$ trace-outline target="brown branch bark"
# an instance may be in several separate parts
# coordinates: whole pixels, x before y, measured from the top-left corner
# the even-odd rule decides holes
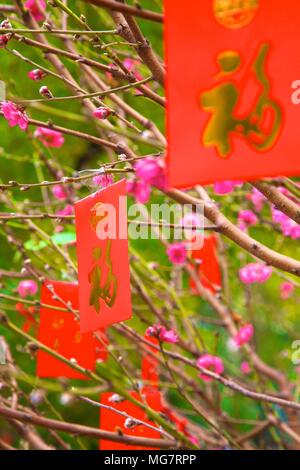
[[[29,423],[46,428],[79,436],[84,436],[97,439],[101,439],[116,442],[121,442],[125,444],[147,447],[152,447],[164,449],[174,448],[174,441],[170,440],[153,439],[123,435],[90,427],[67,422],[63,422],[42,417],[30,414],[30,413],[13,410],[4,406],[0,406],[0,415],[9,419],[9,420],[14,419],[24,423]]]
[[[117,11],[129,14],[138,17],[156,22],[163,23],[163,15],[159,13],[132,6],[112,0],[83,0],[87,3],[91,3],[97,6],[103,7],[112,11]]]
[[[120,35],[131,42],[135,43],[135,41],[138,45],[136,49],[139,55],[143,62],[147,65],[149,69],[152,73],[154,78],[163,86],[165,81],[165,71],[162,65],[159,61],[148,40],[144,36],[138,25],[135,20],[131,15],[124,14],[124,18],[127,24],[127,26],[123,21],[119,24],[118,18],[123,16],[114,14],[112,16],[116,22]]]
[[[252,186],[262,193],[266,198],[276,206],[276,208],[285,214],[299,224],[300,224],[300,207],[294,202],[275,188],[274,186],[265,182],[252,182]]]

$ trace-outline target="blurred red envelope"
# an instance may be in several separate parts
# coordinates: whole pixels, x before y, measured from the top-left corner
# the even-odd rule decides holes
[[[182,8],[182,0],[165,0],[165,44],[167,64],[167,118],[168,140],[168,165],[169,185],[175,187],[188,187],[198,184],[207,184],[220,180],[249,180],[262,177],[300,174],[300,136],[299,129],[300,107],[292,95],[300,92],[295,89],[295,81],[299,80],[300,64],[300,35],[299,30],[300,0],[290,0],[286,5],[280,0],[190,0],[187,8]]]
[[[76,203],[75,207],[77,243],[79,290],[80,327],[82,332],[93,331],[131,318],[132,312],[131,303],[127,225],[126,181],[121,180]]]
[[[158,361],[157,356],[159,351],[149,346],[146,347],[149,352],[145,352],[143,356],[141,373],[143,385],[141,392],[144,397],[149,407],[158,412],[161,412],[163,408],[161,401],[161,395],[158,389]],[[131,430],[124,428],[125,417],[107,409],[100,408],[100,427],[104,430],[115,432],[116,428],[120,428],[124,434],[128,435],[159,439],[161,437],[160,433],[144,426],[138,426]],[[118,404],[108,401],[114,393],[105,393],[101,395],[101,403],[107,405],[120,411],[125,412],[132,417],[143,421],[154,426],[157,426],[150,421],[143,410],[129,401],[125,400]],[[116,442],[101,440],[98,447],[102,450],[156,450],[143,447],[128,445]],[[155,345],[159,344],[158,340],[153,337],[144,337],[147,341]],[[140,401],[140,395],[136,392],[130,392],[133,397]]]
[[[210,235],[204,239],[204,243],[202,248],[198,250],[194,250],[190,253],[193,259],[199,261],[199,265],[197,269],[199,276],[199,278],[203,286],[214,294],[215,294],[221,289],[222,283],[222,277],[218,258],[217,249],[217,239],[215,235]],[[195,288],[195,283],[191,278],[190,284],[192,288]]]
[[[40,312],[40,321],[38,337],[39,341],[46,345],[68,359],[75,358],[79,365],[89,370],[94,370],[96,359],[100,359],[105,360],[107,356],[105,349],[101,346],[91,333],[83,334],[80,333],[79,323],[72,312],[66,312],[45,307],[41,307]],[[65,308],[61,301],[53,298],[53,295],[47,287],[49,285],[53,286],[55,294],[66,303],[71,303],[73,310],[78,310],[78,284],[48,280],[42,285],[41,292],[41,304],[50,305],[54,307]],[[87,379],[87,377],[45,352],[39,349],[37,356],[37,377],[64,377],[74,379]],[[105,333],[100,332],[101,336]]]
[[[101,408],[100,411],[100,426],[102,430],[116,432],[119,427],[124,434],[131,436],[157,439],[161,439],[161,434],[157,431],[151,429],[143,425],[137,426],[132,429],[125,429],[124,424],[126,419],[127,418],[110,410]],[[107,405],[120,411],[125,412],[132,417],[157,427],[158,426],[148,420],[146,413],[139,407],[127,400],[124,401],[118,404],[109,402],[109,398],[114,394],[110,393],[105,393],[101,395],[101,404]],[[127,445],[122,443],[104,440],[99,441],[99,448],[102,450],[156,450],[154,449],[131,445]],[[147,389],[142,392],[149,407],[157,412],[161,412],[162,408],[160,392],[156,390],[151,390]],[[136,392],[131,392],[131,394],[135,399],[140,400],[139,394]]]

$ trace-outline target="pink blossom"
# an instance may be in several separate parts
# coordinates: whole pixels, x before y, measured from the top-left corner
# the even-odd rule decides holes
[[[289,218],[288,218],[283,222],[281,224],[281,229],[284,236],[292,238],[294,240],[299,239],[300,237],[300,225],[298,224],[293,220]]]
[[[300,238],[300,225],[290,218],[285,214],[279,210],[274,207],[272,207],[272,218],[273,222],[279,224],[281,228],[282,232],[285,237],[289,237],[295,240]]]
[[[148,202],[150,198],[151,190],[151,189],[150,185],[141,180],[139,181],[135,180],[137,181],[127,181],[126,184],[126,189],[127,193],[135,197],[136,201],[139,203],[144,204]]]
[[[110,109],[109,109],[106,107],[99,107],[93,112],[93,116],[100,120],[103,120],[108,118],[111,113]]]
[[[247,361],[243,361],[241,364],[240,369],[243,374],[247,375],[251,373],[251,368],[248,362]]]
[[[266,197],[259,191],[255,188],[253,188],[251,193],[247,195],[247,199],[248,199],[252,202],[254,206],[256,211],[259,212],[262,210],[264,202],[266,201]]]
[[[272,268],[263,264],[259,263],[250,263],[242,268],[239,272],[239,276],[241,281],[246,284],[259,283],[263,283],[265,282],[271,277],[272,273]]]
[[[28,72],[28,76],[31,80],[38,81],[42,79],[46,76],[45,72],[39,69],[34,69]]]
[[[17,288],[17,290],[20,296],[24,298],[28,296],[33,296],[37,293],[38,289],[38,286],[36,282],[32,280],[24,280],[20,282]]]
[[[159,324],[158,325],[154,325],[149,327],[146,331],[146,336],[154,337],[158,338],[161,342],[171,343],[174,344],[178,342],[178,337],[174,330],[172,329],[168,330],[163,326]]]
[[[72,205],[69,204],[67,205],[62,209],[56,212],[56,213],[58,216],[60,215],[64,216],[62,215],[72,215],[74,211],[74,209]]]
[[[255,225],[258,221],[258,219],[256,215],[253,211],[249,210],[241,210],[238,215],[238,218],[239,226],[241,229],[245,229],[248,227]]]
[[[244,183],[241,181],[235,181],[227,180],[229,181],[224,181],[216,182],[214,185],[214,190],[216,194],[221,195],[228,194],[232,192],[235,188],[236,187],[240,186]]]
[[[274,223],[280,224],[284,223],[289,219],[287,215],[286,215],[282,212],[274,207],[273,206],[271,210],[272,212],[272,219]]]
[[[254,332],[254,328],[252,324],[248,324],[243,326],[239,329],[239,330],[234,340],[235,340],[236,345],[240,347],[241,346],[245,344],[249,343],[249,342],[253,336]]]
[[[36,21],[43,21],[45,18],[46,3],[45,0],[27,0],[24,4],[25,8],[30,11],[31,14]]]
[[[27,129],[28,125],[28,118],[24,110],[21,109],[11,101],[3,101],[0,106],[4,116],[8,121],[10,126],[13,127],[19,125],[20,129],[25,131]]]
[[[160,189],[166,189],[167,185],[166,181],[165,166],[164,161],[161,159],[151,157],[147,157],[136,162],[134,166],[136,176],[142,180],[147,184],[155,186]]]
[[[224,367],[222,359],[216,356],[214,356],[210,354],[205,354],[199,358],[196,363],[197,367],[206,369],[220,375],[224,372]],[[213,378],[209,376],[202,372],[199,376],[201,379],[207,382],[214,380]]]
[[[172,263],[176,265],[181,265],[185,264],[187,257],[187,253],[186,248],[184,244],[179,242],[180,243],[174,243],[169,245],[167,249],[167,254],[171,263]]]
[[[52,192],[55,198],[59,200],[64,200],[68,197],[67,196],[64,189],[61,185],[57,184],[52,187]]]
[[[295,286],[290,282],[286,281],[281,284],[280,289],[281,299],[286,300],[291,297],[295,289]]]
[[[64,144],[64,139],[63,135],[59,132],[51,129],[40,127],[38,127],[34,133],[34,136],[40,140],[46,147],[50,147],[59,148]]]
[[[294,224],[292,228],[291,227],[291,231],[290,235],[293,240],[297,240],[300,239],[300,225],[295,222],[295,226]]]
[[[112,174],[101,174],[103,175],[98,175],[94,176],[92,180],[94,184],[99,186],[102,188],[104,188],[109,186],[114,183],[114,179]]]

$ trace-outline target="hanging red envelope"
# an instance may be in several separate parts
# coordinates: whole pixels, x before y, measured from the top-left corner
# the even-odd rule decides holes
[[[132,313],[131,304],[127,225],[126,184],[126,180],[121,180],[76,203],[75,208],[77,243],[79,290],[80,327],[82,332],[93,331],[131,318]]]
[[[127,418],[110,410],[102,408],[100,411],[100,426],[102,430],[116,432],[119,427],[122,431],[122,433],[131,436],[158,439],[162,438],[159,432],[142,425],[137,426],[132,429],[125,429],[124,425]],[[146,413],[141,408],[127,400],[123,401],[119,404],[113,403],[109,401],[113,393],[105,393],[101,395],[101,404],[107,405],[115,409],[126,413],[133,418],[147,423],[157,427],[153,422],[149,421]],[[127,445],[122,443],[104,440],[101,440],[98,447],[102,450],[156,450],[154,449],[131,445]],[[161,397],[159,391],[146,389],[142,391],[148,406],[153,410],[159,413],[162,411]],[[131,395],[136,399],[141,401],[138,392],[131,392]]]
[[[83,334],[80,333],[79,322],[73,313],[68,311],[62,311],[54,308],[66,308],[60,300],[71,305],[73,310],[78,310],[78,284],[55,281],[47,281],[42,285],[41,292],[41,303],[50,307],[41,307],[40,312],[40,323],[39,327],[38,340],[61,355],[69,359],[74,358],[79,365],[89,370],[94,370],[97,357],[98,342],[91,333]],[[44,351],[39,350],[37,356],[37,377],[63,377],[75,379],[87,379],[87,377],[77,371]],[[59,299],[53,299],[53,293],[46,287],[49,285],[53,286],[54,291]],[[104,359],[105,355],[102,348],[101,358]]]
[[[193,259],[199,262],[197,269],[199,276],[199,278],[203,286],[208,289],[214,294],[215,294],[221,289],[222,281],[221,269],[220,268],[217,251],[217,239],[215,235],[211,235],[206,237],[202,248],[198,250],[194,250],[190,253]],[[195,288],[195,283],[191,278],[190,284],[193,289]]]
[[[207,184],[220,180],[249,180],[262,177],[300,174],[300,136],[299,129],[300,107],[292,96],[300,92],[295,89],[300,71],[300,56],[298,52],[300,44],[299,22],[300,16],[300,0],[289,0],[286,5],[279,0],[190,0],[187,8],[182,8],[182,0],[165,0],[165,35],[167,66],[167,97],[168,163],[169,185],[175,187],[188,187],[198,184]]]
[[[141,393],[144,396],[149,407],[158,412],[162,411],[161,395],[158,389],[158,361],[157,357],[158,351],[150,346],[147,346],[148,352],[144,354],[142,362],[142,380],[144,383]],[[115,432],[117,428],[122,429],[122,432],[127,435],[151,438],[159,439],[161,437],[160,433],[145,426],[138,426],[133,429],[124,429],[125,417],[107,409],[100,408],[100,427],[104,430]],[[117,404],[109,401],[113,393],[105,393],[101,395],[101,403],[109,406],[126,413],[132,417],[143,421],[156,427],[156,425],[150,422],[145,412],[139,407],[127,400]],[[99,446],[101,450],[156,450],[138,446],[126,445],[121,443],[101,440]],[[157,339],[153,337],[146,337],[147,341],[155,345],[159,344]],[[136,392],[130,392],[135,399],[141,400],[140,395]]]

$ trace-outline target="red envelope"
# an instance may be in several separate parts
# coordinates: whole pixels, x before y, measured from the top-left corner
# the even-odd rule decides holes
[[[207,184],[220,180],[249,180],[270,176],[300,174],[300,136],[299,129],[300,105],[293,104],[298,102],[299,93],[294,82],[300,78],[299,30],[300,0],[290,0],[286,6],[279,0],[190,0],[187,8],[182,8],[182,0],[165,0],[165,16],[166,20],[165,35],[167,66],[167,87],[168,173],[170,187],[188,187],[197,184]]]
[[[80,327],[82,332],[93,331],[131,318],[132,313],[131,304],[127,225],[126,184],[124,179],[75,203],[77,243],[79,289]]]
[[[197,269],[198,270],[199,278],[203,286],[208,289],[215,295],[221,288],[222,284],[222,276],[219,263],[217,251],[217,239],[215,235],[211,235],[205,238],[203,247],[201,249],[192,251],[191,254],[193,259],[198,260],[200,263]],[[191,278],[190,284],[193,289],[195,288],[195,283]]]
[[[161,395],[158,389],[158,360],[156,357],[159,351],[150,347],[152,346],[147,346],[147,349],[154,352],[155,356],[148,353],[144,354],[142,362],[142,381],[148,382],[143,387],[141,392],[146,399],[147,404],[155,411],[160,412],[164,409],[161,402]],[[115,432],[117,428],[121,428],[124,434],[128,435],[160,439],[161,436],[159,432],[150,429],[144,426],[138,426],[131,430],[124,428],[125,417],[117,414],[110,410],[100,408],[100,427],[104,430]],[[127,400],[118,404],[112,403],[109,400],[113,393],[105,393],[101,395],[101,403],[109,406],[126,413],[134,418],[139,419],[149,424],[156,425],[150,422],[144,411]],[[156,450],[149,448],[125,445],[121,443],[103,440],[98,443],[101,450]],[[148,341],[156,345],[160,344],[155,337],[145,337]],[[140,400],[140,395],[136,392],[130,392],[133,397]]]
[[[79,365],[89,370],[95,370],[95,366],[96,358],[100,356],[104,360],[107,354],[100,345],[100,350],[97,355],[97,348],[99,348],[99,342],[95,339],[91,333],[81,334],[79,324],[72,312],[66,312],[45,307],[41,307],[40,312],[40,323],[39,327],[38,340],[68,359],[75,358]],[[47,287],[50,283],[52,285],[56,294],[65,302],[70,302],[74,310],[78,310],[78,284],[48,280],[42,285],[41,292],[41,304],[50,305],[54,307],[65,308],[61,301],[52,299],[53,295]],[[37,377],[63,377],[75,379],[87,379],[87,377],[45,352],[39,349],[37,356]]]
[[[100,411],[100,428],[107,431],[116,432],[119,427],[124,434],[131,436],[160,439],[162,434],[143,425],[130,429],[125,429],[124,425],[126,418],[110,410],[101,408]],[[105,393],[101,395],[101,403],[120,411],[125,412],[132,417],[157,427],[158,426],[148,420],[146,413],[139,407],[127,400],[124,401],[118,404],[112,403],[109,400],[113,393]],[[99,443],[100,450],[155,450],[157,449],[123,444],[123,443],[101,440]],[[148,405],[148,406],[157,412],[162,412],[162,407],[160,393],[159,391],[146,389],[142,391]],[[139,393],[135,392],[131,392],[132,396],[140,401]]]

